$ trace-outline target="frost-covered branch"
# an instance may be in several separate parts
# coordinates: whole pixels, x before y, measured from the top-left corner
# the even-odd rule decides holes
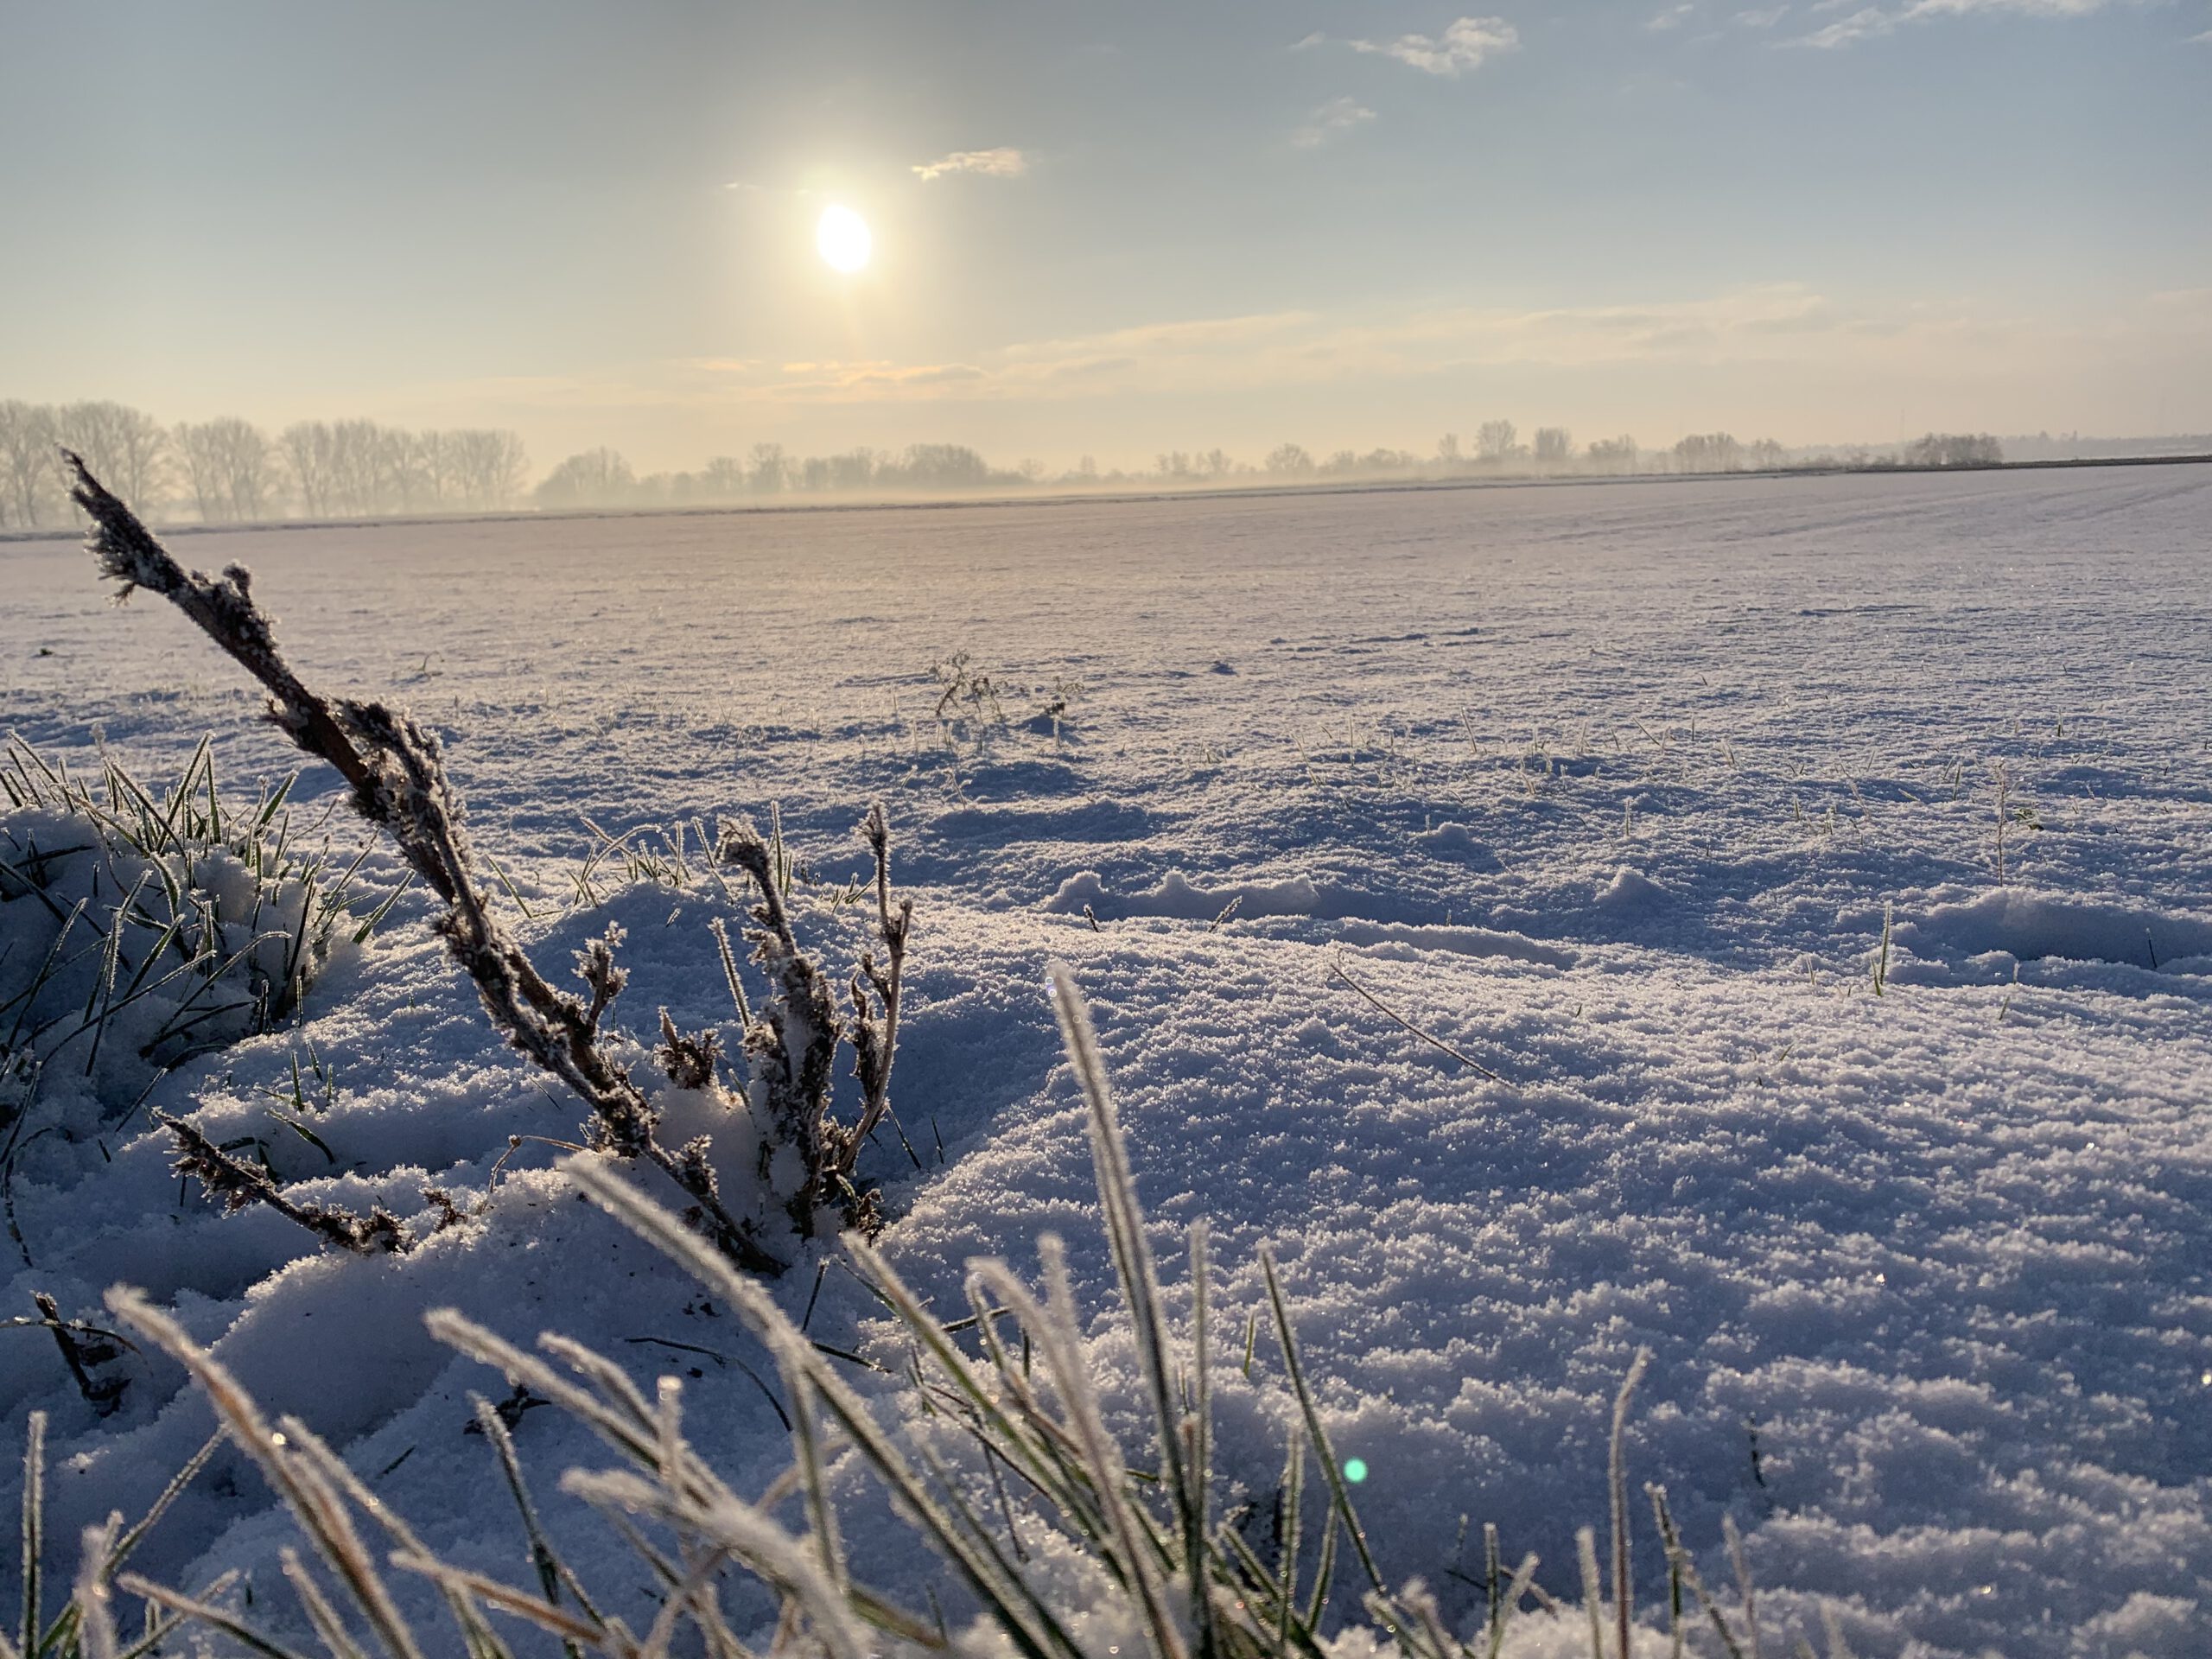
[[[175,1138],[179,1153],[172,1173],[198,1179],[210,1200],[220,1202],[228,1214],[260,1204],[333,1243],[358,1255],[401,1254],[413,1243],[398,1220],[379,1206],[365,1217],[341,1208],[292,1201],[266,1173],[234,1158],[188,1122],[154,1112],[153,1118]]]
[[[890,884],[890,836],[886,810],[876,802],[861,826],[875,864],[876,936],[886,955],[880,966],[872,950],[864,951],[849,983],[852,1017],[841,1027],[830,979],[797,940],[769,846],[748,819],[725,821],[721,827],[720,861],[750,875],[761,896],[747,935],[773,993],[758,1012],[739,1005],[753,1078],[779,1140],[801,1152],[805,1180],[786,1205],[803,1237],[811,1236],[818,1206],[841,1205],[848,1224],[870,1232],[880,1223],[871,1196],[861,1193],[855,1179],[860,1150],[890,1109],[889,1083],[897,1037],[905,954],[912,924],[912,901],[893,898]],[[851,1043],[863,1101],[858,1118],[850,1126],[837,1123],[831,1109],[834,1060],[840,1039]]]
[[[334,766],[350,785],[356,810],[390,833],[403,855],[447,906],[435,926],[454,959],[476,985],[489,1019],[512,1046],[575,1090],[593,1110],[587,1137],[594,1148],[654,1163],[686,1192],[721,1249],[753,1271],[779,1271],[784,1264],[761,1246],[752,1227],[723,1205],[704,1158],[664,1148],[654,1137],[658,1114],[600,1037],[599,1019],[621,986],[610,947],[587,952],[582,969],[589,1002],[549,984],[493,912],[464,829],[462,804],[446,779],[437,740],[408,716],[373,702],[326,699],[305,687],[276,645],[272,622],[251,598],[248,572],[232,565],[219,580],[181,568],[125,505],[99,483],[75,453],[62,452],[74,476],[73,497],[93,521],[87,541],[103,574],[120,582],[119,600],[142,587],[169,599],[269,691],[270,721],[305,752]]]
[[[894,913],[890,890],[890,845],[887,817],[880,802],[872,804],[862,828],[874,861],[878,938],[885,950],[885,965],[880,969],[872,952],[864,951],[850,988],[855,1014],[849,1034],[855,1051],[855,1075],[861,1084],[866,1105],[849,1140],[853,1156],[889,1109],[889,1084],[899,1017],[904,960],[912,916],[912,900],[901,899]],[[872,1013],[868,996],[871,989],[877,1001]]]
[[[775,1139],[798,1150],[807,1179],[788,1201],[787,1209],[803,1237],[813,1235],[815,1206],[830,1195],[821,1191],[832,1163],[830,1103],[835,1054],[839,1035],[835,999],[828,976],[797,942],[767,845],[747,818],[721,823],[719,856],[722,864],[741,868],[752,877],[762,898],[751,912],[755,925],[747,934],[773,993],[746,1030],[745,1045]]]

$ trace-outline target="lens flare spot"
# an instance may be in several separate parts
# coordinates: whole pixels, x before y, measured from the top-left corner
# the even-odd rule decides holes
[[[1347,1460],[1343,1466],[1343,1473],[1347,1481],[1355,1484],[1364,1482],[1369,1472],[1368,1466],[1363,1459],[1354,1458]]]

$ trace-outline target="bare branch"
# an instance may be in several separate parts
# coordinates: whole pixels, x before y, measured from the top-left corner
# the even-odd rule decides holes
[[[436,927],[454,959],[476,984],[488,1018],[513,1047],[575,1089],[593,1111],[586,1138],[596,1149],[653,1162],[686,1191],[721,1249],[749,1269],[774,1272],[783,1268],[700,1176],[701,1162],[671,1153],[655,1140],[656,1116],[640,1090],[599,1039],[598,1020],[621,985],[609,938],[585,954],[590,1004],[550,985],[493,912],[463,826],[463,806],[446,779],[437,740],[408,716],[375,702],[330,702],[307,689],[276,649],[271,622],[251,599],[248,572],[234,565],[218,581],[182,569],[124,504],[102,486],[74,453],[63,452],[76,478],[73,495],[94,522],[87,542],[104,574],[123,584],[119,598],[142,587],[167,596],[270,691],[271,721],[305,752],[332,764],[350,784],[356,810],[390,834],[404,856],[447,905]],[[224,1169],[245,1170],[211,1147],[210,1189],[232,1205],[271,1201]]]
[[[378,1205],[365,1217],[338,1207],[296,1202],[286,1197],[276,1182],[264,1172],[232,1157],[188,1122],[156,1112],[150,1115],[175,1138],[179,1153],[172,1173],[198,1179],[209,1199],[221,1203],[226,1213],[234,1213],[258,1204],[272,1210],[328,1242],[353,1253],[365,1255],[404,1253],[414,1243],[397,1218]]]
[[[1440,1038],[1407,1020],[1387,1006],[1338,965],[1332,963],[1329,972],[1394,1023],[1483,1077],[1502,1083],[1508,1080]]]

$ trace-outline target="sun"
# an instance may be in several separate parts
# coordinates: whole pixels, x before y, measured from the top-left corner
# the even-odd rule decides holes
[[[817,224],[817,245],[822,257],[833,270],[848,274],[857,272],[868,264],[872,253],[873,238],[868,225],[855,212],[841,205],[832,205],[824,209]]]

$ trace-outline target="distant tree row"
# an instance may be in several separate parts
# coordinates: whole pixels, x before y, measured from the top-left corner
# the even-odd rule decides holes
[[[251,522],[288,514],[313,518],[495,511],[528,500],[544,509],[715,505],[796,495],[906,494],[1042,487],[1221,486],[1242,482],[1733,472],[1786,467],[1979,467],[2002,463],[2002,446],[1988,435],[1930,434],[1892,451],[1792,452],[1770,438],[1745,443],[1726,432],[1686,435],[1665,450],[1645,451],[1627,434],[1593,441],[1579,451],[1567,429],[1540,426],[1525,444],[1512,420],[1484,420],[1466,448],[1457,433],[1445,433],[1429,457],[1387,448],[1315,455],[1297,443],[1282,443],[1254,465],[1219,450],[1160,452],[1151,472],[1101,472],[1090,457],[1058,474],[1036,460],[1001,469],[967,445],[925,442],[896,453],[861,448],[828,456],[793,456],[775,442],[754,443],[746,457],[716,456],[697,470],[637,475],[620,453],[604,447],[569,456],[529,490],[527,454],[514,432],[486,429],[410,431],[365,420],[297,421],[273,436],[235,416],[165,427],[144,412],[110,401],[45,405],[0,400],[0,529],[62,523],[69,512],[57,448],[75,449],[111,488],[159,516],[195,516],[202,522]]]
[[[1732,472],[1745,470],[1770,470],[1788,463],[1789,456],[1783,446],[1770,439],[1760,439],[1746,445],[1726,432],[1688,435],[1676,442],[1670,453],[1677,473]]]
[[[410,432],[363,420],[299,422],[283,429],[276,445],[302,512],[310,517],[493,510],[514,504],[523,494],[528,471],[528,457],[519,438],[511,431],[480,429]]]
[[[34,527],[63,521],[68,510],[60,448],[74,450],[111,489],[156,516],[194,515],[203,522],[253,522],[290,512],[308,518],[492,510],[510,505],[521,498],[529,472],[526,451],[514,432],[484,429],[408,431],[364,420],[296,422],[274,437],[238,416],[164,427],[150,415],[120,404],[96,401],[49,406],[0,399],[0,527]]]
[[[1299,444],[1284,444],[1271,453],[1260,471],[1284,478],[1365,475],[1444,477],[1474,475],[1618,475],[1660,471],[1695,472],[1777,467],[1791,463],[1792,454],[1770,438],[1745,445],[1726,433],[1687,435],[1666,451],[1644,451],[1631,435],[1596,439],[1578,451],[1572,432],[1563,427],[1539,427],[1525,443],[1515,422],[1495,418],[1480,423],[1469,448],[1457,433],[1446,433],[1437,441],[1433,459],[1426,461],[1404,452],[1380,449],[1361,455],[1344,450],[1319,463]]]
[[[1018,470],[995,469],[975,449],[957,444],[915,444],[899,453],[858,448],[831,456],[790,456],[779,443],[753,444],[747,458],[715,457],[696,471],[637,475],[621,454],[606,447],[573,455],[560,462],[532,492],[536,505],[546,509],[710,505],[794,494],[841,494],[976,491],[1028,486],[1044,480],[1047,469],[1039,462],[1027,462]]]
[[[1407,453],[1379,448],[1363,455],[1343,450],[1320,463],[1296,443],[1281,445],[1256,469],[1241,467],[1216,451],[1207,457],[1204,477],[1255,472],[1287,479],[1351,476],[1447,477],[1489,473],[1623,475],[1643,472],[1703,473],[1778,469],[1785,467],[1855,467],[1896,466],[1971,467],[2002,464],[2003,447],[1994,436],[1931,434],[1889,453],[1859,447],[1840,453],[1792,450],[1770,437],[1745,442],[1726,432],[1686,435],[1664,451],[1646,451],[1628,434],[1592,441],[1578,454],[1568,429],[1542,426],[1523,444],[1515,423],[1497,418],[1478,427],[1471,454],[1464,449],[1459,435],[1448,432],[1437,441],[1433,460],[1426,462]],[[1180,475],[1180,455],[1161,457],[1162,475]]]
[[[1929,433],[1905,447],[1901,458],[1905,465],[1919,467],[1981,467],[2000,465],[2004,460],[2002,447],[1997,439],[1986,434],[1974,435]]]

